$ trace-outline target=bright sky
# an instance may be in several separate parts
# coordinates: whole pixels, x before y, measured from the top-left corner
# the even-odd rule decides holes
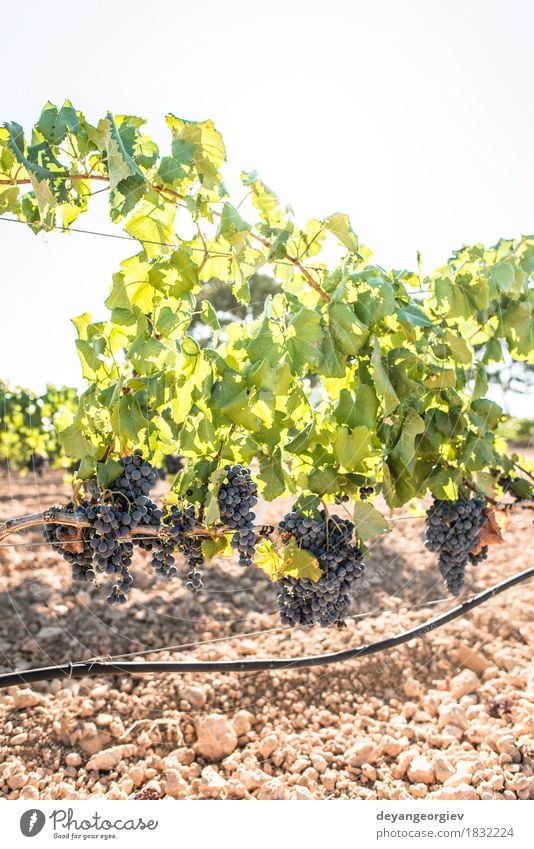
[[[90,4],[56,0],[42,19],[43,4],[11,4],[2,13],[2,85],[0,120],[15,120],[29,129],[47,99],[60,104],[66,96],[94,122],[108,110],[148,117],[151,129],[161,139],[167,111],[189,119],[212,118],[226,140],[230,184],[241,170],[254,170],[294,208],[299,218],[348,211],[356,231],[382,265],[415,267],[416,250],[421,248],[426,269],[439,265],[460,244],[534,232],[534,98],[534,5],[528,0],[328,0],[271,0],[262,4],[244,0],[160,0],[153,4],[138,0],[96,0]],[[0,223],[0,273],[2,326],[0,337],[0,377],[38,389],[47,381],[80,385],[80,373],[69,318],[85,311],[104,318],[103,301],[118,261],[135,251],[124,242],[79,235],[34,235],[23,226]],[[80,227],[112,231],[103,201],[95,197],[94,211],[77,222]]]

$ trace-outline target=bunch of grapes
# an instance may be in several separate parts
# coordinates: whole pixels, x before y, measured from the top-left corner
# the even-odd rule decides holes
[[[479,497],[469,500],[452,501],[435,499],[427,512],[425,545],[431,551],[439,552],[438,566],[447,588],[454,595],[458,595],[464,583],[465,569],[468,562],[477,563],[487,557],[487,546],[483,547],[476,556],[469,553],[479,545],[481,528],[487,520],[485,513],[486,502],[484,498]]]
[[[353,523],[335,515],[328,517],[322,510],[315,519],[293,511],[285,516],[280,523],[280,529],[295,539],[299,546],[307,550],[315,556],[323,573],[318,581],[287,576],[277,583],[280,591],[277,600],[282,624],[309,627],[317,623],[324,627],[334,624],[342,624],[350,606],[350,591],[355,580],[361,576],[364,570],[361,551],[352,542],[354,527]]]
[[[359,490],[360,500],[365,502],[374,492],[374,486],[362,486]]]
[[[256,535],[253,526],[255,515],[251,508],[257,503],[257,487],[251,477],[250,470],[239,464],[225,466],[226,478],[219,490],[218,499],[221,520],[224,525],[231,529],[235,529],[231,544],[239,553],[239,563],[243,566],[251,565],[255,550]]]
[[[89,536],[88,529],[79,530],[76,526],[67,525],[45,524],[43,532],[44,539],[51,544],[52,548],[61,555],[70,564],[72,571],[72,580],[78,582],[95,580],[96,574],[93,563],[93,551],[89,544]],[[83,507],[75,510],[75,515],[80,519],[85,519],[85,511]],[[74,510],[74,506],[71,502],[66,508]]]

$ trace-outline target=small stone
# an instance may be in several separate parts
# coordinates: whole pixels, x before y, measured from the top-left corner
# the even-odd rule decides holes
[[[14,703],[13,707],[17,709],[32,707],[42,703],[42,696],[27,688],[15,691],[14,696]]]
[[[28,734],[24,732],[14,735],[10,740],[10,744],[14,746],[23,744],[28,738]]]
[[[333,770],[327,770],[321,777],[321,783],[327,791],[333,791],[336,786],[338,778],[338,773]]]
[[[301,773],[307,768],[309,764],[306,758],[297,758],[291,766],[289,771],[294,774]]]
[[[310,759],[313,766],[317,771],[317,772],[321,774],[325,772],[328,766],[328,764],[325,758],[321,753],[317,752],[312,752]]]
[[[466,668],[451,680],[449,689],[452,695],[457,699],[468,693],[474,692],[480,687],[480,680],[474,671]]]
[[[111,735],[103,731],[102,732],[98,732],[81,737],[77,743],[84,752],[90,755],[98,753],[107,747],[111,741]]]
[[[95,721],[97,726],[105,727],[110,725],[113,720],[113,716],[108,713],[102,713],[97,716]]]
[[[276,736],[272,734],[268,735],[260,741],[259,752],[262,757],[266,759],[271,756],[278,746],[278,740]]]
[[[293,796],[294,800],[314,800],[314,797],[310,790],[306,787],[301,785],[296,785]]]
[[[145,769],[140,765],[134,765],[128,770],[128,775],[132,780],[135,787],[139,787],[145,779]]]
[[[408,738],[404,736],[396,739],[391,736],[386,734],[382,739],[381,743],[384,752],[388,755],[395,757],[407,748],[410,744]]]
[[[432,799],[457,800],[477,800],[479,797],[474,788],[465,783],[456,787],[444,788],[430,795]]]
[[[489,661],[480,653],[471,649],[467,644],[461,644],[458,649],[456,657],[456,662],[460,665],[471,670],[478,675],[483,675],[486,670],[490,667]]]
[[[405,695],[410,698],[414,698],[420,696],[423,692],[423,688],[420,682],[413,678],[409,677],[404,683],[403,687]]]
[[[252,725],[255,718],[249,711],[243,710],[239,710],[235,715],[232,720],[235,731],[238,737],[246,735],[251,731]]]
[[[455,702],[448,702],[439,706],[438,711],[439,716],[438,721],[439,727],[443,728],[448,725],[454,725],[465,730],[468,726],[468,722],[463,708]]]
[[[244,766],[242,766],[237,769],[233,775],[234,780],[238,781],[248,792],[256,789],[264,784],[268,777],[264,772],[258,769],[249,769]]]
[[[7,779],[7,783],[9,787],[13,790],[19,790],[26,785],[27,781],[27,775],[23,772],[18,772],[10,775]]]
[[[201,776],[196,787],[198,793],[204,799],[219,799],[226,786],[226,781],[217,771],[213,766],[206,766],[202,771]]]
[[[233,752],[237,746],[237,735],[233,726],[224,715],[216,714],[211,714],[207,716],[198,718],[195,724],[196,728],[197,738],[196,748],[200,755],[211,761],[218,761]]]
[[[37,788],[31,785],[27,785],[20,790],[19,798],[28,800],[33,799],[39,799],[39,792]]]
[[[407,773],[411,782],[416,783],[422,783],[426,785],[433,784],[435,780],[435,774],[433,766],[429,759],[422,755],[421,756],[415,757],[408,768]]]
[[[281,778],[275,778],[266,782],[260,789],[257,795],[258,800],[285,800],[287,797],[284,780]]]
[[[377,745],[367,738],[359,738],[354,744],[345,754],[346,763],[350,766],[356,767],[360,766],[364,763],[372,763],[377,761],[380,755],[380,751]]]
[[[455,772],[454,768],[448,759],[442,753],[436,753],[433,760],[433,763],[435,775],[438,782],[442,783]]]
[[[184,799],[187,795],[188,788],[180,773],[175,769],[167,769],[164,775],[163,790],[165,794],[171,796],[176,799]]]
[[[82,759],[79,753],[75,752],[71,752],[66,755],[65,759],[65,763],[70,767],[78,767],[82,764]]]
[[[203,707],[206,703],[207,699],[204,689],[199,686],[192,685],[179,690],[179,697],[189,702],[193,708],[198,709]]]
[[[135,746],[126,744],[128,745],[120,745],[105,749],[93,755],[86,764],[86,770],[89,771],[93,770],[108,771],[114,768],[122,759],[135,753]]]

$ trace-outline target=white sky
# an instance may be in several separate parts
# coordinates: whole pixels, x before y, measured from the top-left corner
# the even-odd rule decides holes
[[[166,0],[153,3],[125,0],[86,3],[56,0],[51,7],[34,0],[3,9],[1,120],[16,120],[29,130],[47,99],[60,104],[66,96],[94,122],[108,110],[145,116],[160,139],[167,111],[189,119],[212,118],[226,140],[230,184],[241,170],[257,169],[264,180],[293,206],[299,218],[348,211],[356,232],[382,265],[415,267],[416,250],[421,248],[426,269],[439,265],[460,244],[534,232],[534,97],[534,4],[525,0],[396,0],[270,0],[264,4],[245,0]],[[85,311],[104,318],[103,301],[117,263],[136,248],[123,242],[78,235],[34,235],[22,226],[0,223],[0,282],[1,292],[0,377],[38,389],[47,381],[80,385],[80,373],[69,318]],[[93,212],[77,221],[78,226],[113,231],[100,198]]]

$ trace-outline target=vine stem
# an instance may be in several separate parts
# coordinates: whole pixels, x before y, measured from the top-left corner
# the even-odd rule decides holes
[[[71,512],[67,512],[57,508],[51,508],[42,512],[14,518],[0,523],[0,541],[23,530],[44,524],[63,525],[79,528],[92,528],[91,522]],[[158,527],[140,525],[130,530],[129,536],[122,539],[127,539],[144,536],[158,538],[167,538],[170,530],[163,525]],[[188,535],[198,536],[209,539],[215,539],[235,531],[225,526],[221,526],[214,530],[198,528],[187,531]],[[266,527],[259,524],[256,528],[260,529]],[[74,542],[77,540],[69,540],[66,542]]]
[[[330,298],[306,267],[300,261],[297,257],[287,254],[286,258],[290,262],[300,271],[309,284],[326,303],[330,303]],[[57,175],[73,181],[94,180],[109,183],[109,176],[104,175],[86,174],[66,175]],[[184,195],[167,187],[147,182],[151,189],[163,197],[167,194],[178,200],[186,200]],[[25,179],[4,180],[0,180],[0,185],[14,186],[23,185],[31,185],[31,179]],[[250,235],[252,239],[261,244],[269,250],[273,248],[272,243],[258,234],[251,231]],[[213,209],[214,216],[220,217],[221,213]],[[201,238],[205,247],[205,241],[201,235]]]

